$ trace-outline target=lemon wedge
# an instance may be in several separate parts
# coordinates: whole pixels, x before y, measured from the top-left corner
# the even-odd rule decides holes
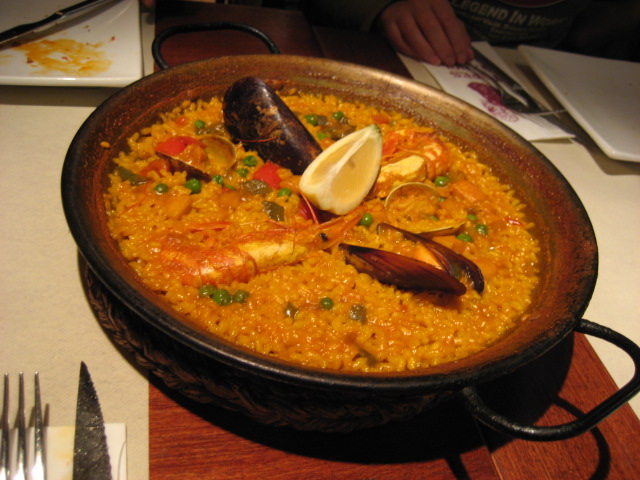
[[[302,175],[299,184],[300,189],[307,199],[319,208],[339,215],[343,215],[349,212],[359,205],[366,196],[374,184],[379,173],[382,154],[382,135],[376,125],[371,125],[342,138],[322,152],[307,168]]]

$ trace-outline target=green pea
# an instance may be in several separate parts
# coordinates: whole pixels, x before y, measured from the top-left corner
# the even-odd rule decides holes
[[[341,111],[335,111],[337,112],[333,112],[332,116],[336,121],[341,122],[345,117],[344,113]]]
[[[472,239],[471,235],[464,233],[460,233],[455,237],[462,241],[471,243],[472,241],[473,243],[473,237]]]
[[[212,297],[215,302],[222,306],[226,306],[232,303],[232,298],[228,290],[224,289],[218,289],[213,293]]]
[[[197,194],[201,192],[202,186],[201,182],[197,179],[190,179],[186,181],[185,186],[189,189],[190,189],[192,194]]]
[[[218,174],[219,175],[215,175],[212,177],[212,181],[220,185],[222,185],[224,184],[224,180],[223,176]]]
[[[253,155],[248,155],[244,157],[242,161],[243,165],[250,167],[256,166],[257,164],[257,158]]]
[[[319,302],[320,306],[323,310],[330,310],[333,308],[334,304],[333,300],[331,298],[327,297],[323,297]]]
[[[238,175],[244,178],[245,177],[248,175],[249,171],[247,168],[239,168],[237,171]]]
[[[374,220],[373,216],[369,213],[367,211],[361,218],[359,222],[359,225],[366,227],[368,227],[372,225]]]
[[[435,215],[431,215],[429,218],[431,219],[429,220],[435,221],[439,221],[439,217]]]
[[[203,284],[199,289],[199,295],[205,297],[211,297],[215,292],[217,290],[215,286],[210,284]]]
[[[318,124],[318,116],[314,114],[307,114],[309,115],[305,115],[304,118],[306,122],[313,126],[317,126]]]
[[[290,189],[288,188],[280,188],[277,193],[278,198],[279,197],[290,196],[292,193]]]
[[[331,135],[327,132],[321,131],[322,132],[318,132],[317,136],[318,140],[324,140],[324,139],[329,137]]]
[[[434,184],[439,187],[443,187],[449,184],[450,180],[447,176],[437,176],[434,180]]]
[[[467,219],[473,221],[477,221],[477,219],[478,219],[476,215],[472,214],[468,214],[467,217]]]
[[[244,290],[237,290],[233,295],[232,299],[233,303],[239,303],[244,304],[249,296],[250,296],[249,292],[248,292]]]
[[[159,183],[154,187],[154,191],[158,194],[161,195],[169,191],[169,186],[163,183]]]
[[[200,120],[196,120],[194,123],[194,126],[196,130],[200,130],[206,127],[206,123],[204,121]]]
[[[487,225],[479,223],[475,226],[476,231],[480,234],[484,236],[486,236],[488,233],[488,229]]]

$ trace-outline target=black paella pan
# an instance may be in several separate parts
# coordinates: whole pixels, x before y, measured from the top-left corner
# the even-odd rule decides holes
[[[281,55],[250,55],[206,60],[162,70],[123,89],[102,104],[83,124],[69,147],[62,174],[62,198],[68,224],[88,268],[86,274],[89,295],[104,326],[112,330],[119,343],[134,352],[138,361],[188,396],[242,412],[263,423],[287,425],[306,430],[347,431],[409,417],[452,395],[461,395],[470,413],[491,427],[518,437],[536,440],[555,440],[578,435],[592,428],[640,390],[640,349],[626,338],[609,329],[582,319],[596,282],[598,254],[593,228],[577,195],[556,168],[530,144],[491,117],[446,94],[398,76],[360,66],[322,59]],[[529,206],[528,213],[540,242],[541,281],[525,321],[510,335],[480,353],[455,362],[420,371],[394,374],[356,374],[308,369],[256,354],[194,329],[137,279],[108,233],[103,197],[115,155],[126,146],[126,139],[187,99],[220,97],[233,82],[248,75],[262,78],[276,90],[284,86],[341,97],[395,110],[446,133],[449,138],[478,152],[479,157]],[[637,372],[627,385],[577,421],[552,428],[518,424],[486,408],[475,386],[507,374],[543,354],[575,330],[600,337],[624,349],[633,359]]]

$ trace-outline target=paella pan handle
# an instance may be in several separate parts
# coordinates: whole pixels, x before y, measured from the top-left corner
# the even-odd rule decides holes
[[[163,70],[169,68],[161,52],[161,47],[164,41],[170,37],[179,34],[207,31],[226,30],[236,30],[244,32],[254,36],[261,40],[268,48],[270,53],[279,54],[280,50],[270,37],[260,30],[249,25],[233,22],[214,22],[210,23],[192,24],[179,25],[168,28],[156,35],[152,44],[152,54],[155,61],[159,68]]]
[[[481,399],[475,387],[471,386],[460,390],[467,409],[480,421],[495,430],[518,438],[536,441],[551,441],[567,439],[586,433],[628,401],[640,390],[640,347],[624,336],[604,326],[582,319],[575,330],[582,333],[600,338],[609,342],[622,349],[632,358],[635,368],[635,373],[631,380],[614,394],[577,420],[567,423],[554,426],[541,426],[527,425],[515,422],[491,410]]]

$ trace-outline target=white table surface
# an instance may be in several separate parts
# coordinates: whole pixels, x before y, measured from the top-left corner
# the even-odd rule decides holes
[[[78,251],[66,223],[62,209],[60,176],[67,149],[77,130],[94,109],[117,90],[108,88],[0,86],[0,269],[2,276],[0,283],[0,373],[7,372],[11,375],[12,405],[17,406],[18,372],[24,371],[27,381],[27,406],[32,405],[32,373],[39,371],[43,401],[48,407],[48,424],[54,426],[74,425],[80,361],[87,363],[99,397],[106,423],[125,423],[127,430],[128,480],[148,479],[148,383],[146,373],[116,347],[96,320],[83,291],[78,264]],[[145,52],[149,52],[154,27],[145,12],[142,23]],[[151,64],[147,54],[145,71],[149,72]]]
[[[79,366],[81,360],[87,362],[97,388],[106,422],[126,423],[128,431],[128,479],[148,479],[148,385],[145,373],[119,351],[101,328],[88,305],[79,276],[77,249],[66,225],[60,198],[60,174],[67,148],[77,130],[93,109],[115,91],[110,89],[1,86],[0,91],[0,263],[2,274],[0,285],[0,302],[3,306],[0,318],[0,363],[17,385],[17,372],[40,372],[42,389],[51,425],[73,425]],[[600,254],[599,279],[585,318],[613,328],[640,345],[640,164],[615,161],[570,141],[554,141],[535,144],[565,175],[583,202],[595,228]],[[603,342],[590,339],[617,384],[623,385],[633,375],[633,365],[625,354]],[[518,67],[518,58],[510,51],[500,52]],[[153,29],[148,24],[142,26],[147,44]],[[636,413],[640,412],[640,397],[630,401]]]

